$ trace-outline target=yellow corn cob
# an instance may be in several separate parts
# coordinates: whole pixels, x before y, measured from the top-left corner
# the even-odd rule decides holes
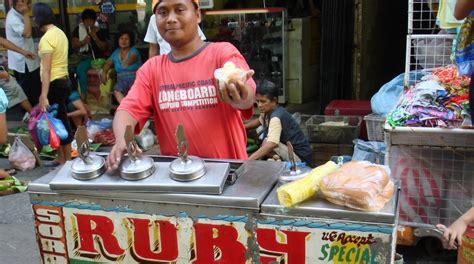
[[[290,207],[311,197],[316,193],[319,188],[321,180],[323,177],[335,171],[338,167],[335,162],[329,161],[328,162],[314,169],[306,176],[302,178],[292,182],[283,185],[277,189],[277,192],[279,203],[285,207]]]

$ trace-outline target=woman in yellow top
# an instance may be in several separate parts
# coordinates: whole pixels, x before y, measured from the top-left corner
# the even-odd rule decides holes
[[[71,142],[73,137],[71,127],[67,117],[66,101],[71,92],[71,84],[68,74],[68,40],[63,31],[54,25],[55,19],[52,9],[46,3],[36,3],[33,8],[33,13],[34,21],[38,24],[39,28],[44,34],[40,40],[38,48],[41,61],[40,65],[41,87],[41,94],[39,100],[39,105],[44,112],[50,104],[58,104],[58,109],[57,118],[63,122],[68,133],[68,139],[62,140],[60,146],[56,160],[48,165],[57,165],[62,164],[71,159]]]

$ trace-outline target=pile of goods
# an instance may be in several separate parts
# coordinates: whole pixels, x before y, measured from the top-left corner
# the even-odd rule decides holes
[[[93,142],[95,143],[99,143],[105,146],[111,146],[115,144],[115,138],[112,129],[109,128],[102,131],[96,133],[94,136]]]
[[[429,127],[454,128],[471,126],[471,118],[469,112],[469,88],[470,78],[465,76],[458,76],[457,68],[453,65],[432,70],[431,74],[424,76],[421,81],[417,83],[405,92],[400,99],[396,107],[387,117],[387,122],[392,126]]]
[[[339,168],[334,162],[330,161],[314,169],[305,177],[281,186],[277,190],[278,197],[280,204],[286,207],[290,207],[296,204],[312,197],[319,191],[319,195],[324,198],[333,203],[364,211],[380,211],[392,197],[395,190],[394,185],[390,178],[390,170],[385,166],[375,164],[365,161],[352,161],[344,164]]]
[[[0,196],[11,194],[19,192],[25,192],[27,188],[27,184],[23,182],[12,176],[7,176],[4,178],[0,177]]]

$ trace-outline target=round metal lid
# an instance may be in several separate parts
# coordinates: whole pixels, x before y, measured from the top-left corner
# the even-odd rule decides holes
[[[180,181],[191,181],[196,180],[202,177],[206,173],[206,169],[203,160],[198,157],[194,156],[186,156],[188,157],[184,160],[181,158],[176,159],[170,163],[170,176],[173,180]]]
[[[139,156],[135,160],[128,158],[121,164],[120,171],[120,175],[122,179],[129,180],[140,180],[148,177],[155,172],[155,165],[153,159],[149,157],[143,156]]]
[[[80,158],[76,158],[73,162],[71,169],[72,175],[75,179],[82,180],[90,180],[98,177],[104,173],[106,169],[105,166],[105,160],[103,157],[93,154],[89,154],[84,160]]]
[[[296,171],[290,170],[286,170],[280,175],[279,180],[280,182],[284,183],[296,180],[305,177],[312,169],[309,167],[305,166],[303,167],[298,167]]]

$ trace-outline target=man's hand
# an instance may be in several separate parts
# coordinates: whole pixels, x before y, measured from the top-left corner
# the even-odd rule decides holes
[[[126,150],[126,145],[124,139],[119,140],[118,138],[115,144],[110,152],[109,156],[107,158],[107,170],[108,172],[113,171],[117,169]]]
[[[91,36],[87,35],[81,42],[81,46],[83,46],[88,45],[91,41]]]
[[[31,52],[25,50],[23,54],[27,59],[33,60],[35,58],[35,54]]]
[[[223,90],[218,84],[218,88],[221,99],[226,103],[237,109],[246,109],[250,107],[253,103],[253,99],[252,95],[253,91],[248,85],[247,82],[254,74],[254,70],[250,70],[246,72],[246,82],[240,81],[231,81],[223,86]]]
[[[4,71],[0,71],[0,78],[6,80],[4,81],[9,81],[10,75],[9,76],[8,72]]]

